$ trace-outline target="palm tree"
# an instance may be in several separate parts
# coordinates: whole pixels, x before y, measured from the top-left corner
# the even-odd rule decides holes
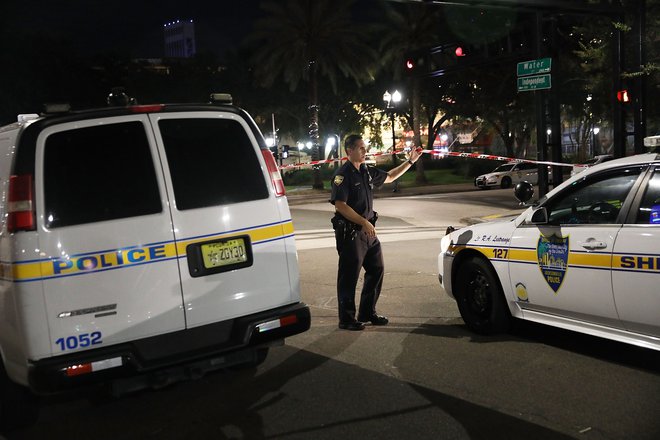
[[[297,0],[275,1],[270,0],[260,4],[267,16],[256,21],[254,30],[247,41],[259,43],[251,60],[255,68],[255,75],[264,86],[271,86],[276,78],[281,75],[292,91],[296,89],[301,80],[308,82],[309,116],[309,137],[313,144],[314,158],[319,160],[319,148],[318,115],[319,111],[318,92],[318,75],[328,78],[333,89],[336,93],[338,74],[355,79],[358,84],[373,79],[372,67],[375,53],[367,43],[364,30],[351,21],[350,10],[353,0]],[[323,184],[319,168],[315,166],[313,188],[322,190]]]
[[[388,24],[380,44],[383,66],[394,66],[394,78],[403,76],[405,54],[427,50],[431,47],[438,44],[441,22],[437,9],[431,9],[432,5],[423,4],[417,5],[408,4],[403,10],[389,5],[384,9]],[[422,78],[418,75],[414,75],[409,78],[412,98],[412,123],[416,146],[421,146],[421,139],[420,135],[421,127],[421,98]],[[425,175],[422,161],[417,161],[416,182],[422,184],[427,182]]]

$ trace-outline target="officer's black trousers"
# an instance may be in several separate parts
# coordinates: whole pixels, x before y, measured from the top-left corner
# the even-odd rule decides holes
[[[350,322],[356,319],[355,292],[361,268],[365,269],[364,281],[360,299],[359,317],[368,318],[376,314],[376,305],[382,286],[384,271],[384,266],[381,245],[377,237],[369,238],[364,232],[358,231],[354,238],[348,237],[344,239],[337,237],[337,248],[339,256],[338,278],[337,282],[338,312],[340,322]]]

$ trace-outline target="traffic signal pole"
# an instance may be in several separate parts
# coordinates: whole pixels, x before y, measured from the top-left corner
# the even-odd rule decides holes
[[[545,111],[545,90],[534,90],[535,104],[536,126],[537,150],[537,160],[543,162],[547,161],[547,136],[545,128],[546,124]],[[537,11],[535,14],[534,45],[534,52],[537,59],[541,58],[541,49],[543,33],[542,31],[543,21],[542,13]],[[539,168],[538,177],[539,197],[544,196],[549,191],[548,180],[547,167],[544,165]]]

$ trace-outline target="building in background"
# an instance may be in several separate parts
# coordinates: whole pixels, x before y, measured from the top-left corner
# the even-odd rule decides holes
[[[196,51],[194,25],[193,20],[184,21],[182,20],[177,20],[164,24],[164,32],[165,58],[189,58],[195,55]]]

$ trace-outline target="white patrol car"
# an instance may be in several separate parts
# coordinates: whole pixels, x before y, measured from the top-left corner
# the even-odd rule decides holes
[[[660,166],[660,155],[645,154],[610,161],[590,168],[560,185],[515,219],[479,224],[448,232],[442,239],[438,263],[439,279],[447,294],[456,299],[462,317],[469,328],[478,333],[489,334],[507,330],[511,317],[538,322],[653,349],[660,350]],[[533,191],[531,185],[522,183],[515,190],[522,201],[529,200]]]
[[[310,328],[310,310],[300,299],[298,263],[291,216],[280,175],[272,155],[250,115],[226,103],[176,105],[138,105],[80,112],[21,116],[18,122],[0,129],[0,355],[0,420],[5,426],[29,423],[37,415],[33,395],[54,392],[86,384],[110,382],[118,394],[147,386],[161,386],[175,380],[196,377],[214,369],[238,365],[255,365],[264,360],[269,346],[281,344],[284,338]]]
[[[522,162],[518,163],[508,163],[500,165],[491,172],[477,177],[474,182],[477,187],[483,189],[494,187],[507,188],[522,181],[527,181],[533,184],[538,183],[538,165],[531,163]]]

